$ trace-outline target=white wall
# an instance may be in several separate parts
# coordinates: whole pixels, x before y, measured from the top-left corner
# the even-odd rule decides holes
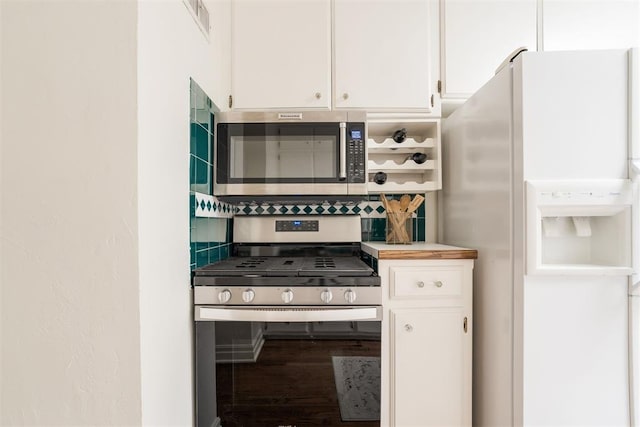
[[[193,77],[217,103],[225,102],[229,92],[228,24],[229,0],[209,0],[213,32],[208,42],[181,0],[99,1],[40,1],[0,0],[1,79],[0,131],[0,224],[1,332],[0,425],[192,425],[192,314],[189,281],[189,77]]]
[[[139,323],[136,113],[136,6],[134,2],[28,1],[0,1],[2,42],[2,157],[0,167],[2,316],[1,425],[139,425],[141,419]]]
[[[140,310],[142,386],[142,425],[191,425],[193,408],[192,339],[192,302],[190,293],[189,222],[189,77],[193,78],[219,105],[228,95],[228,44],[229,0],[207,2],[212,19],[212,30],[209,43],[197,26],[188,10],[181,0],[167,1],[140,1],[138,8],[139,23],[138,36],[139,67],[138,72],[139,129],[138,157],[140,263]]]

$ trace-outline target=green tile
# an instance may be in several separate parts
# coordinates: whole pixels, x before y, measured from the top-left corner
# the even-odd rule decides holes
[[[190,154],[192,155],[196,155],[197,147],[196,149],[197,135],[197,131],[198,125],[194,123],[190,123]]]
[[[201,250],[196,252],[196,264],[197,268],[201,267],[205,265],[209,264],[209,251],[210,250],[206,249],[205,250]]]
[[[190,187],[193,192],[194,190],[193,185],[197,183],[196,180],[196,160],[195,156],[191,155],[190,156]]]
[[[218,247],[213,247],[208,250],[209,256],[209,262],[212,263],[220,261],[220,248]]]
[[[228,218],[227,221],[227,231],[226,242],[232,242],[233,240],[233,218]]]
[[[416,212],[418,217],[422,217],[423,219],[426,215],[425,216],[425,211],[426,199],[418,208]],[[423,195],[424,197],[424,194]]]
[[[200,125],[196,124],[197,125],[191,125],[194,133],[192,140],[193,150],[192,154],[208,163],[212,163],[210,155],[210,136],[207,130]]]
[[[371,218],[371,228],[370,241],[386,241],[386,218]]]
[[[416,221],[414,228],[414,232],[415,236],[414,240],[417,241],[422,242],[426,241],[426,230],[425,219],[423,218],[417,218]]]
[[[210,168],[209,164],[199,158],[195,158],[196,173],[195,178],[195,184],[201,184],[199,185],[205,184],[205,185],[209,183],[210,172]]]
[[[220,250],[220,261],[229,257],[230,246],[229,244],[225,244],[219,248]]]

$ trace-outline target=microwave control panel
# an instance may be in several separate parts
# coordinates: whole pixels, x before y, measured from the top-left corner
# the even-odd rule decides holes
[[[366,182],[366,171],[365,167],[366,163],[365,138],[365,128],[364,123],[348,123],[347,134],[347,144],[348,168],[347,175],[348,182],[355,183],[362,183]]]

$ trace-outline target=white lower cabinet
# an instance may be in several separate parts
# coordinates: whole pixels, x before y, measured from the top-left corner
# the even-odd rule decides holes
[[[448,309],[405,309],[391,310],[392,349],[394,362],[391,379],[393,393],[392,412],[393,425],[406,427],[427,425],[442,426],[466,426],[465,419],[466,402],[463,390],[465,367],[465,335],[462,331],[464,315],[459,307]]]
[[[472,323],[472,278],[473,260],[379,260],[379,273],[382,279],[384,316],[383,323],[383,358],[387,360],[382,365],[382,397],[381,426],[399,427],[448,426],[471,426]]]

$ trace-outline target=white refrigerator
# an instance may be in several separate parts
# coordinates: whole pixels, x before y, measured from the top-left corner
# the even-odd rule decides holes
[[[631,337],[640,336],[632,295],[633,273],[637,266],[632,248],[637,246],[637,190],[633,183],[632,157],[637,155],[638,110],[636,68],[638,51],[627,50],[557,52],[523,52],[511,60],[491,80],[443,122],[443,189],[439,196],[439,239],[444,243],[479,249],[479,255],[474,271],[473,424],[480,426],[629,426],[634,420],[633,404],[639,397],[633,376],[637,358]]]

